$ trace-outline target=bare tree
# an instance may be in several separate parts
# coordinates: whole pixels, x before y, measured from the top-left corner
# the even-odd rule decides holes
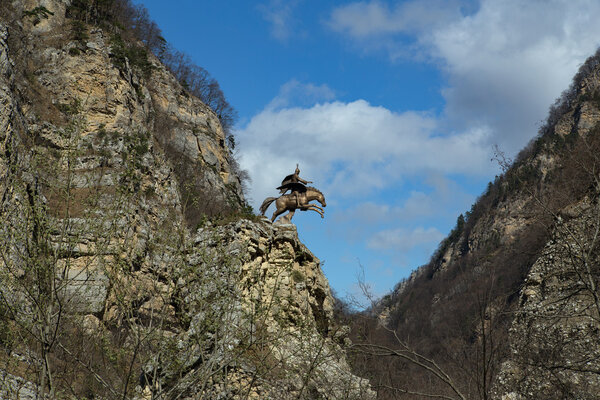
[[[354,329],[359,329],[355,334],[355,339],[349,349],[355,358],[354,364],[369,363],[371,358],[375,363],[380,363],[384,360],[396,359],[407,365],[416,369],[436,383],[427,385],[429,390],[414,388],[414,385],[407,385],[392,378],[381,376],[372,376],[372,385],[381,392],[391,393],[394,397],[399,394],[416,398],[433,398],[466,400],[468,398],[463,392],[458,381],[442,366],[433,358],[425,355],[409,344],[407,340],[403,340],[397,331],[387,326],[388,321],[364,314],[352,318],[365,319],[362,325],[353,325]],[[357,275],[357,283],[362,295],[370,304],[370,310],[377,310],[377,302],[372,294],[370,286],[365,280],[364,267],[359,263],[361,272]],[[400,368],[388,361],[383,361],[387,368]]]

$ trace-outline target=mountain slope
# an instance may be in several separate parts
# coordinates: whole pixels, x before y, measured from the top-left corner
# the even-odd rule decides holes
[[[468,212],[460,216],[454,229],[441,244],[429,263],[415,271],[409,279],[398,284],[393,292],[381,300],[372,310],[383,324],[397,333],[396,338],[378,326],[376,321],[355,321],[356,339],[370,337],[377,343],[396,348],[403,344],[436,362],[458,387],[465,398],[593,398],[598,384],[596,345],[599,333],[597,235],[600,225],[595,216],[599,215],[598,203],[600,159],[600,53],[588,59],[574,78],[572,85],[551,108],[547,122],[540,130],[540,135],[523,150],[514,162],[507,160],[499,150],[496,159],[506,171],[494,180]],[[370,378],[375,386],[381,385],[380,396],[392,398],[399,392],[387,388],[418,391],[428,390],[455,398],[456,394],[441,378],[414,363],[393,358],[390,365],[380,366],[376,357],[358,353],[355,365],[367,365],[360,371]]]

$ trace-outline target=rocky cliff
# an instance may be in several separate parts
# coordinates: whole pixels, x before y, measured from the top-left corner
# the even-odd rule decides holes
[[[294,226],[242,219],[239,213],[245,206],[238,172],[217,114],[187,91],[141,43],[128,41],[117,23],[89,23],[71,18],[73,4],[87,4],[67,0],[31,0],[0,3],[0,212],[3,223],[0,229],[0,392],[3,397],[46,396],[60,398],[372,398],[367,382],[351,374],[343,350],[347,331],[332,322],[332,296],[317,258],[299,241]]]
[[[598,203],[587,198],[562,210],[549,241],[545,245],[540,256],[533,265],[522,288],[518,307],[510,330],[511,354],[502,366],[497,381],[495,395],[500,399],[561,398],[594,399],[600,391],[598,341],[600,337],[598,290],[596,286],[598,278],[598,256],[596,238],[598,227]]]
[[[319,260],[299,241],[295,226],[291,224],[272,224],[266,220],[259,222],[242,221],[222,227],[200,229],[194,239],[196,251],[188,265],[194,266],[194,260],[215,260],[226,257],[214,271],[219,276],[204,282],[193,279],[191,283],[184,284],[180,297],[184,299],[186,309],[199,310],[192,306],[200,297],[209,298],[218,287],[215,283],[220,281],[234,283],[232,295],[222,298],[224,312],[216,313],[229,327],[224,331],[235,332],[227,340],[236,344],[228,351],[228,357],[238,357],[229,367],[229,385],[218,387],[222,391],[232,391],[240,398],[300,398],[363,399],[374,398],[367,381],[351,374],[343,348],[347,342],[347,328],[333,323],[333,301],[327,281],[320,268]],[[211,266],[201,261],[199,268],[206,272]],[[206,316],[197,314],[192,318],[200,318],[204,324]],[[232,262],[229,272],[222,267]]]

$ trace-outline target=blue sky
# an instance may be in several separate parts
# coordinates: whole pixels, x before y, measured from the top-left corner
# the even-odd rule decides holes
[[[338,296],[357,294],[356,281],[362,264],[365,278],[376,295],[384,294],[415,268],[427,262],[436,247],[500,169],[491,161],[494,144],[512,156],[533,138],[550,105],[569,84],[579,65],[600,46],[600,1],[481,0],[339,1],[289,0],[241,1],[141,0],[160,27],[166,40],[210,72],[218,81],[240,118],[236,128],[239,161],[253,179],[249,196],[254,206],[276,193],[275,186],[300,163],[302,178],[310,180],[325,193],[328,205],[324,221],[314,213],[297,213],[294,220],[302,240],[324,263],[323,268]]]

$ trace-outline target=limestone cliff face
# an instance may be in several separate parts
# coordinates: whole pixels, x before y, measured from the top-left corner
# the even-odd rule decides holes
[[[104,152],[111,152],[113,157],[123,149],[125,137],[137,131],[148,136],[149,146],[176,159],[184,158],[187,162],[196,166],[196,176],[188,177],[189,181],[200,178],[204,191],[210,191],[224,201],[232,198],[239,203],[243,200],[238,176],[231,170],[229,150],[226,145],[225,135],[217,117],[212,110],[194,97],[189,95],[152,54],[148,54],[150,74],[142,74],[125,60],[124,65],[115,62],[115,41],[113,35],[93,26],[86,26],[83,39],[73,40],[71,21],[64,16],[70,1],[40,1],[13,2],[14,16],[43,5],[50,13],[34,25],[26,15],[14,27],[12,32],[5,31],[4,46],[10,35],[15,36],[13,49],[6,48],[5,59],[11,56],[26,82],[16,82],[15,89],[23,94],[20,104],[22,116],[27,120],[27,130],[38,136],[37,140],[46,146],[60,150],[66,148],[65,139],[58,134],[70,122],[69,117],[75,116],[83,122],[79,127],[81,139],[91,142],[102,141]],[[81,167],[98,168],[98,160],[82,160]]]
[[[0,216],[0,346],[7,350],[0,355],[0,396],[16,396],[23,387],[31,395],[119,398],[255,398],[266,399],[307,398],[352,399],[373,398],[367,382],[351,374],[343,349],[347,331],[332,322],[333,299],[317,258],[300,242],[294,226],[242,220],[214,225],[204,217],[244,206],[241,184],[218,118],[212,110],[185,91],[155,57],[148,53],[144,71],[120,53],[114,35],[96,26],[76,24],[67,16],[68,0],[28,0],[0,4]],[[85,31],[73,39],[73,27]]]
[[[556,398],[593,399],[600,391],[600,382],[598,378],[600,351],[597,344],[600,339],[598,290],[596,286],[599,260],[597,251],[598,203],[585,199],[569,206],[562,211],[551,238],[530,271],[521,293],[519,306],[510,331],[512,356],[503,365],[497,381],[496,396],[501,399]]]
[[[219,385],[218,390],[230,398],[284,399],[291,398],[365,399],[374,398],[367,381],[351,374],[343,348],[347,339],[347,328],[333,323],[333,300],[328,283],[321,269],[319,260],[299,241],[295,226],[291,224],[272,224],[266,219],[260,222],[242,221],[218,228],[210,227],[199,230],[194,239],[195,245],[190,264],[200,261],[200,269],[215,268],[204,260],[220,259],[219,276],[209,282],[192,280],[178,287],[187,309],[193,314],[190,329],[183,335],[192,338],[193,327],[206,322],[206,312],[197,313],[197,308],[191,305],[198,301],[197,296],[210,296],[207,284],[215,290],[219,282],[229,281],[232,286],[232,296],[222,299],[221,307],[227,312],[221,313],[229,327],[224,329],[230,333],[221,335],[230,344],[224,355],[235,360],[228,374],[229,386]]]
[[[117,67],[113,61],[111,35],[100,29],[86,26],[86,41],[71,41],[71,22],[64,16],[70,1],[13,2],[10,17],[20,16],[20,20],[0,26],[3,107],[2,113],[3,163],[11,163],[23,173],[12,172],[38,191],[40,200],[57,219],[52,222],[57,226],[70,226],[55,241],[68,242],[81,269],[97,261],[92,254],[98,250],[96,236],[115,236],[121,244],[128,240],[138,254],[145,252],[157,228],[183,224],[186,214],[192,207],[189,196],[201,197],[201,212],[220,211],[230,206],[239,207],[243,201],[239,179],[230,164],[231,156],[225,144],[225,136],[217,117],[207,106],[185,92],[172,76],[153,56],[148,55],[153,72],[145,77],[127,64]],[[76,281],[99,280],[105,283],[94,289],[93,293],[105,293],[106,278],[73,272]],[[35,25],[22,11],[43,7],[50,12]],[[182,187],[194,186],[192,193],[182,202]],[[95,296],[93,311],[102,309],[103,298]],[[8,167],[4,166],[3,183],[11,183]],[[85,232],[91,225],[98,228],[93,234]],[[111,243],[101,245],[109,249]],[[5,192],[15,189],[7,186]]]

